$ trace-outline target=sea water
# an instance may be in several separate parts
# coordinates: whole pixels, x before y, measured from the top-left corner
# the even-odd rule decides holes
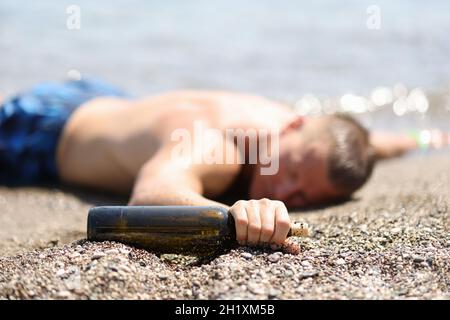
[[[401,130],[432,127],[450,130],[450,40],[450,2],[442,0],[428,1],[375,1],[309,1],[287,0],[280,1],[262,0],[240,1],[227,0],[161,1],[89,1],[85,0],[55,1],[46,0],[34,1],[0,0],[0,94],[11,94],[44,80],[64,79],[68,76],[94,76],[102,78],[124,88],[134,95],[142,95],[183,88],[236,90],[259,94],[290,103],[300,115],[329,114],[339,111],[352,113],[369,127]],[[75,5],[79,14],[78,28],[69,28],[67,23],[73,12],[67,9]]]

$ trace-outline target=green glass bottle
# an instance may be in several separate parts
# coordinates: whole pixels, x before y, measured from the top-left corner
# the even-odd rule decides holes
[[[218,206],[101,206],[90,209],[88,217],[87,238],[92,241],[115,241],[133,245],[152,251],[160,253],[170,253],[193,254],[199,255],[215,253],[219,251],[225,250],[237,245],[234,219],[226,208]],[[289,235],[307,236],[307,228],[303,225],[292,225]]]

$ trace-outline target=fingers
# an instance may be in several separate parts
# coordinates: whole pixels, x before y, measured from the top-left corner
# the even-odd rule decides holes
[[[245,245],[247,242],[247,238],[248,222],[247,213],[243,201],[238,201],[235,205],[231,207],[230,212],[232,215],[235,221],[236,235],[236,239],[240,245]]]
[[[274,209],[270,201],[263,203],[261,207],[261,224],[260,239],[260,243],[269,243],[273,235],[275,228],[275,220]]]
[[[275,230],[273,236],[270,241],[272,243],[278,244],[279,245],[283,244],[285,240],[290,229],[290,218],[288,214],[288,212],[284,204],[277,206],[275,212]]]
[[[254,246],[258,244],[260,239],[261,225],[260,207],[256,200],[252,200],[248,202],[251,204],[247,206],[248,228],[247,237],[247,241],[249,245]]]
[[[230,212],[235,219],[236,233],[236,238],[240,245],[251,245],[266,244],[279,245],[283,244],[290,229],[290,219],[285,205],[279,201],[272,201],[268,199],[260,199],[262,200],[238,201],[230,208]]]

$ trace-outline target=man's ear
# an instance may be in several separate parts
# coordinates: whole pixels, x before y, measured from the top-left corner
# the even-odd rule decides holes
[[[282,134],[283,133],[293,130],[297,130],[301,128],[304,124],[306,119],[302,116],[295,116],[295,118],[282,130]]]

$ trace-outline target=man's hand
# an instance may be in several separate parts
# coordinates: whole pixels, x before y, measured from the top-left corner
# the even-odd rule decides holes
[[[285,205],[280,201],[274,201],[267,199],[260,199],[262,200],[237,201],[229,210],[235,220],[237,241],[242,245],[248,244],[254,246],[260,244],[269,244],[282,245],[285,241],[287,235],[290,229],[291,224],[289,215]]]

